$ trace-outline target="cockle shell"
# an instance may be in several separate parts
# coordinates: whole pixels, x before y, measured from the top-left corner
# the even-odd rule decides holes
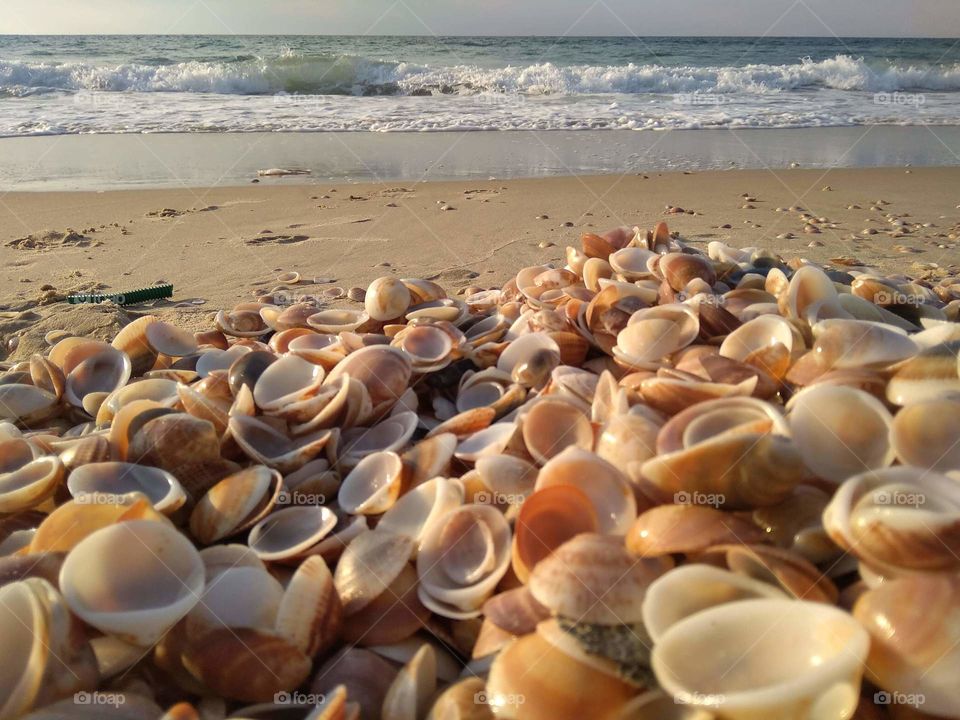
[[[201,542],[208,545],[242,531],[257,523],[273,508],[283,488],[282,479],[279,473],[262,465],[256,465],[228,476],[212,487],[197,503],[190,516],[190,532]]]
[[[591,452],[575,447],[568,447],[545,464],[538,475],[535,490],[561,485],[571,485],[581,490],[590,500],[595,510],[601,533],[625,534],[636,517],[637,509],[634,493],[626,477],[612,465]]]
[[[867,676],[886,691],[922,698],[922,711],[940,717],[949,717],[956,714],[960,699],[956,678],[960,670],[960,646],[957,629],[960,625],[960,583],[954,575],[936,573],[912,575],[888,581],[862,595],[854,607],[853,615],[870,634],[870,652],[866,662]]]
[[[104,494],[116,496],[139,491],[148,497],[157,511],[170,515],[183,506],[187,499],[184,489],[172,474],[159,468],[122,462],[87,463],[71,472],[67,482],[67,486],[72,496],[79,502],[97,502],[97,497]]]
[[[328,374],[325,383],[330,384],[337,380],[341,375],[346,374],[363,384],[369,393],[374,414],[378,417],[387,411],[402,396],[408,385],[412,374],[412,365],[408,356],[401,351],[391,347],[374,345],[352,352]]]
[[[10,513],[35,507],[52,495],[65,474],[64,466],[57,456],[44,456],[30,461],[11,471],[0,474],[0,513]]]
[[[502,514],[494,507],[483,505],[465,505],[450,512],[428,527],[422,539],[417,559],[417,571],[421,582],[419,597],[426,606],[438,614],[456,618],[477,616],[482,603],[492,592],[510,566],[510,530]]]
[[[923,400],[942,398],[946,395],[960,394],[960,379],[958,375],[960,347],[960,342],[950,342],[922,350],[915,356],[895,366],[886,388],[886,397],[893,404],[903,406]]]
[[[331,439],[333,433],[329,430],[321,430],[314,433],[293,439],[264,422],[255,418],[241,415],[236,415],[230,418],[228,428],[233,437],[245,453],[254,461],[284,472],[294,471],[319,454]]]
[[[560,399],[545,398],[537,402],[523,415],[522,430],[524,442],[529,453],[540,464],[544,464],[567,448],[576,447],[586,450],[592,450],[594,441],[594,430],[589,418],[583,409],[570,402]]]
[[[486,688],[485,699],[490,706],[496,709],[496,717],[517,720],[576,720],[589,717],[593,720],[612,720],[623,704],[636,693],[636,689],[612,675],[578,661],[555,646],[538,633],[531,633],[512,642],[497,655],[492,664]]]
[[[403,482],[403,463],[395,452],[384,451],[367,454],[345,477],[336,497],[341,508],[351,514],[379,515],[387,511],[395,502],[400,494]]]
[[[640,557],[653,557],[672,554],[690,554],[704,550],[714,545],[738,542],[749,543],[762,541],[764,536],[760,528],[736,515],[710,507],[697,505],[662,505],[646,511],[637,518],[626,535],[626,549]]]
[[[643,624],[655,644],[671,626],[698,612],[727,603],[756,598],[787,599],[787,595],[774,586],[743,575],[702,564],[695,563],[672,569],[653,581],[646,590],[642,607]]]
[[[617,336],[617,345],[613,353],[616,358],[618,348],[624,361],[632,366],[655,362],[687,346],[696,338],[699,331],[699,320],[694,308],[680,304],[670,304],[639,310],[631,315],[627,325]]]
[[[858,368],[885,367],[910,358],[918,352],[919,348],[906,332],[882,323],[840,319],[827,319],[816,323],[812,329],[814,340],[812,348],[818,363],[825,368]]]
[[[917,402],[901,409],[894,417],[890,430],[890,442],[897,456],[903,464],[939,471],[960,470],[960,443],[956,442],[960,434],[960,399],[943,399]]]
[[[841,485],[824,511],[824,527],[836,543],[877,570],[892,569],[935,571],[953,571],[960,567],[957,554],[960,549],[960,495],[956,481],[946,475],[911,467],[894,467],[865,472],[849,478]]]
[[[322,367],[311,363],[295,355],[287,355],[266,367],[259,376],[253,388],[253,396],[257,406],[267,412],[282,414],[285,406],[302,400],[319,391],[325,373]]]
[[[72,611],[86,622],[103,631],[142,646],[154,643],[198,601],[204,589],[203,563],[193,545],[169,524],[144,520],[135,520],[111,525],[94,532],[78,543],[69,554],[61,570],[59,585]]]
[[[641,603],[648,586],[673,564],[665,559],[642,559],[629,554],[617,536],[584,533],[571,538],[534,567],[529,582],[530,591],[536,601],[556,614],[576,621],[605,625],[632,624],[642,622]]]
[[[661,686],[678,701],[713,710],[732,720],[755,720],[774,717],[786,720],[851,716],[858,703],[861,678],[870,642],[866,631],[847,613],[820,603],[785,600],[759,599],[728,603],[694,614],[670,627],[653,648],[652,667]],[[788,654],[782,651],[784,647],[792,648]]]
[[[414,540],[417,549],[425,534],[432,524],[463,503],[464,496],[463,487],[456,481],[441,477],[436,477],[418,485],[399,498],[383,515],[377,527],[394,533],[404,535]]]
[[[329,508],[314,506],[292,506],[275,511],[258,522],[250,531],[248,542],[249,546],[263,561],[286,561],[304,557],[314,553],[317,547],[337,525],[337,517]]]
[[[889,433],[893,418],[881,402],[871,395],[857,389],[841,386],[817,385],[805,389],[792,398],[787,406],[787,418],[792,436],[803,455],[804,460],[816,474],[833,482],[841,482],[852,475],[866,470],[885,467],[893,462],[895,453],[890,444]]]
[[[0,385],[0,420],[18,421],[24,424],[29,425],[41,422],[59,413],[58,399],[56,395],[33,385],[15,384]]]

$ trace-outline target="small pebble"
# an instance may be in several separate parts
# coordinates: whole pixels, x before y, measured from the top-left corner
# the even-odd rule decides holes
[[[556,244],[550,241],[542,241],[538,244],[538,248],[543,249],[544,249],[556,246],[554,245]]]

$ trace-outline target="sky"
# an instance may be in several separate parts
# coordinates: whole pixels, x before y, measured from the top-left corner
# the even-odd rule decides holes
[[[114,33],[163,34],[293,34],[502,35],[682,35],[919,36],[960,37],[960,2],[956,0],[1,0],[0,5],[0,34],[110,34]]]

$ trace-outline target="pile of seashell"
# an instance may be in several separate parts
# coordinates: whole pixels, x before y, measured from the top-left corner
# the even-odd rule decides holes
[[[384,277],[369,285],[362,310],[275,305],[268,296],[217,314],[215,329],[193,335],[149,314],[129,323],[111,343],[69,336],[26,362],[5,366],[0,385],[0,718],[201,718],[643,720],[826,720],[960,716],[960,283],[932,285],[866,271],[836,270],[711,241],[705,255],[659,225],[651,232],[625,228],[582,238],[582,249],[567,248],[567,267],[527,266],[503,287],[450,298],[435,282]]]

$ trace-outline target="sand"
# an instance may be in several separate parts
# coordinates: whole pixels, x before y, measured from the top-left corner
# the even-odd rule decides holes
[[[365,286],[379,275],[434,278],[453,292],[468,286],[498,287],[524,265],[562,262],[565,245],[579,245],[580,234],[626,224],[650,227],[664,218],[684,240],[698,247],[717,239],[738,247],[762,246],[788,257],[799,256],[854,267],[861,263],[890,272],[929,278],[960,271],[960,168],[677,172],[522,180],[285,186],[281,183],[201,189],[10,193],[0,196],[0,262],[2,277],[0,336],[12,359],[27,357],[51,328],[108,333],[138,312],[164,312],[191,328],[211,327],[214,312],[278,287],[277,276],[285,270],[301,273],[301,283],[286,290],[291,301],[333,287]],[[126,308],[74,308],[61,301],[67,293],[81,291],[122,292],[162,281],[175,284],[174,300]],[[804,211],[821,220],[819,234],[805,233]]]

